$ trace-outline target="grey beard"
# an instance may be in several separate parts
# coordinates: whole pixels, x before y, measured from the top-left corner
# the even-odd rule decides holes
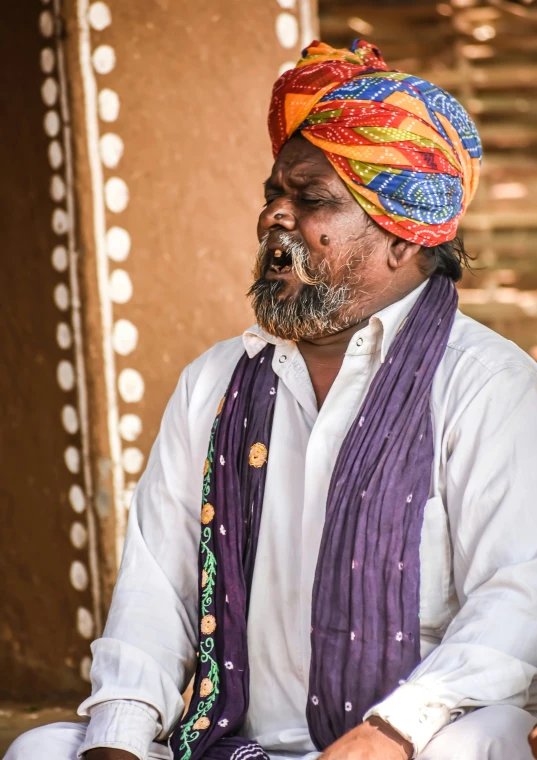
[[[301,243],[294,241],[284,233],[280,237],[280,245],[293,255],[293,269],[296,275],[304,284],[298,295],[280,300],[277,296],[285,286],[285,282],[265,280],[268,263],[266,237],[261,241],[254,273],[256,279],[248,293],[252,300],[252,306],[258,323],[266,332],[279,338],[296,341],[337,332],[350,326],[350,319],[344,316],[343,311],[350,301],[350,287],[345,283],[334,285],[329,283],[326,269],[316,275],[309,270],[309,252]]]

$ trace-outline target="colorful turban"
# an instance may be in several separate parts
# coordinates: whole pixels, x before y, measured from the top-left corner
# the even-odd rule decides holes
[[[411,75],[388,69],[378,49],[368,42],[356,39],[350,50],[333,48],[322,42],[314,41],[294,68],[284,73],[274,86],[269,116],[269,129],[275,158],[289,138],[297,131],[323,151],[352,194],[374,221],[399,237],[430,247],[455,238],[458,224],[477,188],[482,153],[479,137],[475,126],[462,106],[449,94],[433,84]]]

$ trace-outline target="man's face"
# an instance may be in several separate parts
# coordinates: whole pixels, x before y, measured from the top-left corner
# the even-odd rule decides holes
[[[373,293],[382,287],[387,271],[385,252],[389,235],[371,221],[351,194],[322,151],[299,135],[289,140],[280,152],[265,187],[266,205],[259,218],[258,226],[259,252],[254,274],[256,280],[250,292],[258,323],[269,332],[280,337],[295,340],[318,337],[345,329],[365,316]]]

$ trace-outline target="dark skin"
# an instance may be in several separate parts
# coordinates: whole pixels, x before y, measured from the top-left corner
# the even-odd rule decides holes
[[[427,278],[427,261],[421,246],[400,239],[372,222],[351,194],[322,151],[300,135],[289,140],[277,158],[265,189],[267,204],[258,221],[258,238],[268,233],[268,248],[276,246],[279,233],[283,231],[304,242],[310,253],[311,268],[315,271],[324,260],[328,264],[331,281],[338,284],[343,276],[351,277],[351,303],[341,316],[344,329],[328,335],[304,335],[298,345],[309,371],[320,409],[341,367],[351,336],[366,324],[370,316],[407,295]],[[270,268],[266,278],[283,280],[286,286],[279,295],[280,299],[295,298],[303,285],[293,271],[281,273]]]
[[[537,758],[537,725],[533,730],[528,738],[532,752],[534,758]]]
[[[365,326],[370,316],[407,295],[426,279],[426,259],[420,246],[399,239],[371,222],[321,151],[302,137],[295,137],[286,144],[278,156],[266,186],[267,205],[259,217],[258,236],[269,233],[269,242],[283,231],[304,242],[309,250],[313,272],[326,259],[332,281],[337,284],[343,272],[352,274],[352,299],[341,319],[347,318],[346,327],[329,335],[304,335],[298,345],[309,372],[320,409],[340,369],[350,340],[355,332]],[[322,760],[404,760],[412,756],[413,746],[387,724],[377,718],[371,718],[350,731],[325,750]],[[286,284],[279,297],[283,299],[296,297],[303,285],[293,271],[281,273],[276,267],[266,272],[267,279],[282,279]],[[86,760],[133,760],[136,756],[123,750],[108,748],[97,748],[85,753]]]

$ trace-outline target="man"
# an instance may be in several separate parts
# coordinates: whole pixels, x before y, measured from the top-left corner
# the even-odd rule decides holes
[[[458,312],[453,280],[459,279],[466,255],[454,240],[458,223],[476,188],[481,149],[475,128],[458,102],[428,82],[387,69],[376,48],[360,40],[348,51],[313,42],[295,69],[276,82],[269,119],[275,158],[258,227],[260,247],[251,294],[258,324],[240,337],[215,346],[186,369],[165,413],[158,438],[132,503],[124,556],[104,636],[93,644],[92,693],[79,712],[90,717],[89,725],[57,724],[22,735],[8,752],[7,759],[95,760],[297,758],[336,760],[530,760],[527,737],[535,721],[530,712],[537,661],[537,545],[534,510],[537,487],[537,374],[535,364],[517,347]],[[186,715],[181,695],[196,671],[193,696]]]

